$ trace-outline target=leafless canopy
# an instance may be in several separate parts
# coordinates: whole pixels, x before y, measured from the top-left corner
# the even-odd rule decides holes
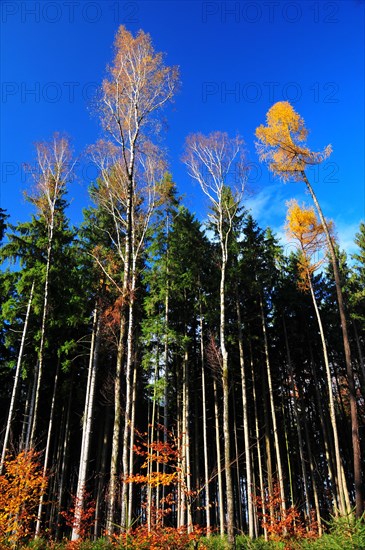
[[[183,160],[188,167],[189,175],[198,182],[202,190],[211,202],[212,210],[210,217],[221,235],[222,230],[223,219],[231,223],[241,200],[247,175],[247,167],[243,145],[243,141],[239,135],[231,139],[226,133],[216,131],[206,136],[199,133],[190,135],[187,139]],[[226,193],[229,188],[230,193]]]
[[[73,161],[69,142],[67,138],[57,133],[55,133],[49,142],[44,141],[36,143],[36,162],[34,166],[27,166],[28,171],[31,173],[34,181],[34,187],[28,197],[33,204],[37,207],[45,218],[49,222],[54,213],[56,201],[60,198],[66,186],[67,182],[71,179],[75,162]]]

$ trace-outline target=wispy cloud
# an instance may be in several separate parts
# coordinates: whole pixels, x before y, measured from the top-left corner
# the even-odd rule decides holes
[[[282,215],[285,211],[285,199],[280,185],[267,185],[255,193],[251,193],[244,202],[245,206],[251,213],[254,219],[262,226],[267,225],[271,225],[273,220],[278,216]]]
[[[275,227],[283,229],[285,222],[287,208],[285,203],[294,196],[294,187],[278,182],[269,184],[246,196],[244,203],[245,207],[250,210],[253,217],[263,229],[269,225],[273,230]],[[305,194],[299,195],[296,189],[296,196],[299,201],[305,200]]]

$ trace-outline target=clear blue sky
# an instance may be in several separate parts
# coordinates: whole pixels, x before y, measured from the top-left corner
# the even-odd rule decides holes
[[[27,186],[21,164],[33,161],[33,141],[49,139],[54,131],[66,132],[71,138],[77,156],[100,137],[99,121],[91,115],[89,101],[105,74],[105,67],[112,59],[114,34],[121,23],[134,32],[141,28],[151,34],[156,50],[166,52],[166,63],[180,66],[182,85],[173,107],[167,111],[168,129],[166,136],[171,171],[187,206],[203,220],[206,214],[206,202],[199,189],[190,180],[180,159],[185,138],[191,132],[225,131],[233,135],[239,132],[245,140],[249,159],[253,167],[245,201],[262,227],[269,225],[280,234],[283,230],[286,200],[293,197],[310,202],[302,184],[274,182],[264,166],[259,165],[254,146],[254,129],[264,121],[267,110],[276,101],[288,99],[303,117],[311,131],[308,142],[311,147],[319,150],[331,142],[334,151],[330,159],[317,170],[308,172],[326,215],[335,221],[342,245],[351,251],[350,244],[361,220],[365,219],[364,146],[364,4],[363,0],[327,1],[306,0],[298,1],[121,1],[113,0],[95,1],[81,0],[5,1],[1,5],[1,94],[1,181],[0,206],[7,209],[13,223],[28,220],[32,208],[23,201],[22,192]],[[82,221],[82,208],[88,204],[87,187],[94,174],[93,169],[83,167],[79,180],[69,187],[70,219],[77,224]]]

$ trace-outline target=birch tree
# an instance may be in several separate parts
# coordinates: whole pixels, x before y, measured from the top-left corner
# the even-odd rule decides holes
[[[35,282],[33,281],[27,306],[22,335],[18,356],[11,398],[5,432],[1,457],[0,468],[0,476],[3,472],[3,467],[8,445],[11,426],[13,418],[15,405],[20,381],[22,361],[29,319],[33,298]]]
[[[121,388],[121,378],[125,357],[125,338],[127,330],[127,320],[132,294],[133,265],[135,258],[135,254],[140,248],[140,244],[135,244],[136,248],[132,251],[134,237],[133,232],[133,223],[138,201],[137,184],[138,180],[137,165],[137,155],[148,133],[152,136],[157,112],[172,99],[178,84],[178,68],[164,65],[163,54],[155,52],[149,35],[140,30],[135,37],[122,25],[117,32],[114,45],[115,53],[113,63],[108,69],[108,76],[103,82],[99,107],[101,123],[106,132],[111,137],[113,147],[118,150],[118,172],[116,176],[116,186],[111,193],[109,182],[105,181],[106,173],[103,168],[102,173],[109,198],[107,203],[115,222],[123,226],[122,237],[118,230],[117,243],[124,264],[121,290],[122,304],[115,380],[114,405],[114,421],[108,506],[107,530],[112,533],[115,512],[118,469],[118,459],[120,448]],[[123,208],[123,219],[120,218],[113,194],[119,184]],[[131,397],[130,373],[126,372],[127,389],[126,395]],[[130,404],[127,402],[125,422],[127,423]]]
[[[73,165],[68,138],[55,134],[50,142],[41,142],[36,145],[36,164],[31,170],[34,180],[34,190],[29,196],[29,200],[35,205],[40,215],[44,218],[47,228],[47,241],[46,264],[44,287],[43,308],[38,356],[34,378],[34,387],[33,412],[29,422],[29,430],[28,447],[34,447],[38,416],[39,400],[43,367],[46,336],[46,327],[48,311],[49,289],[49,279],[52,257],[53,243],[58,203],[65,192],[67,183],[71,180]]]
[[[226,344],[226,312],[225,301],[226,271],[228,258],[229,240],[232,230],[232,225],[242,197],[246,171],[243,143],[241,137],[231,138],[225,133],[215,132],[207,136],[196,134],[190,135],[187,139],[184,160],[190,176],[198,182],[203,192],[209,200],[211,209],[209,216],[211,222],[217,233],[221,252],[220,305],[220,350],[222,357],[223,416],[224,450],[224,457],[227,503],[226,521],[229,544],[233,545],[234,535],[234,503],[231,470],[231,462],[229,416],[229,373],[228,352]]]

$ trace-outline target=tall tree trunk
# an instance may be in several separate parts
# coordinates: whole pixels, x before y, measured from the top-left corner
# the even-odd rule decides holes
[[[84,501],[86,489],[87,473],[89,457],[89,452],[92,433],[92,426],[94,406],[94,400],[98,360],[100,344],[100,317],[98,311],[98,306],[96,305],[94,311],[92,333],[88,372],[87,389],[86,393],[83,420],[82,442],[81,447],[79,468],[78,481],[75,500],[75,504],[74,519],[72,531],[72,541],[77,540],[80,535],[81,519],[84,506]]]
[[[278,434],[277,423],[273,392],[271,372],[266,326],[262,295],[260,295],[260,304],[262,328],[264,339],[264,345],[267,377],[269,393],[269,397],[271,414],[273,427],[274,443],[277,464],[278,474],[278,478],[281,502],[280,506],[282,515],[284,518],[286,514],[286,506],[284,485],[282,464],[279,441]]]
[[[185,497],[187,522],[187,529],[188,533],[192,533],[193,526],[191,502],[191,474],[190,451],[190,430],[189,419],[190,405],[189,382],[189,377],[188,362],[189,356],[187,346],[186,346],[184,354],[183,369],[183,426],[182,441],[184,460],[184,467],[183,471],[184,479],[183,485],[185,493]],[[187,337],[186,332],[184,337]]]
[[[364,511],[364,506],[362,492],[362,475],[361,464],[360,441],[356,394],[354,375],[351,360],[351,352],[348,334],[347,321],[337,258],[333,242],[325,218],[313,189],[304,171],[302,171],[303,179],[311,195],[315,205],[325,232],[332,263],[338,303],[345,356],[348,386],[349,387],[352,433],[353,461],[356,507],[356,516],[359,520]]]
[[[315,474],[315,464],[314,464],[309,435],[308,428],[307,420],[305,418],[304,421],[305,437],[309,463],[311,480],[312,487],[315,506],[317,526],[318,526],[318,533],[320,537],[323,532],[322,527],[321,512],[320,508],[319,501],[317,486]]]
[[[18,354],[17,363],[14,380],[10,404],[8,416],[6,426],[3,444],[0,466],[0,475],[2,475],[5,458],[9,440],[9,436],[13,417],[16,398],[19,384],[22,360],[27,330],[31,307],[33,298],[35,282],[33,281],[29,298],[27,308],[23,329],[19,352]]]
[[[239,353],[242,395],[243,417],[244,439],[246,473],[247,487],[247,509],[249,533],[250,538],[254,538],[254,522],[252,497],[253,489],[251,467],[250,439],[249,428],[248,410],[247,391],[244,356],[241,311],[239,301],[237,296],[236,301],[238,332]]]
[[[159,377],[159,353],[156,358],[155,364],[154,379],[154,384],[152,402],[152,410],[151,419],[149,423],[151,428],[148,431],[148,437],[149,445],[148,449],[147,466],[147,474],[148,478],[152,478],[154,464],[152,458],[155,453],[154,452],[153,446],[155,442],[155,429],[157,413],[156,411],[157,405],[156,385]],[[148,532],[152,531],[152,521],[153,513],[152,515],[153,501],[153,491],[152,484],[148,482],[147,489],[147,522]]]
[[[58,383],[59,370],[60,364],[60,359],[58,359],[55,377],[54,382],[54,386],[51,405],[50,418],[48,426],[47,437],[44,459],[43,472],[43,476],[45,479],[47,472],[49,459],[51,438],[54,420],[55,412],[56,395]],[[39,501],[36,525],[35,532],[35,538],[39,537],[40,533],[42,517],[42,513],[44,500],[44,494],[42,494]]]
[[[131,261],[133,242],[132,243],[134,196],[134,170],[135,150],[132,146],[130,157],[128,172],[127,200],[126,215],[126,222],[124,250],[124,265],[123,276],[122,297],[123,301],[120,316],[120,330],[117,353],[116,370],[114,388],[114,422],[113,429],[110,473],[109,494],[107,505],[107,511],[106,530],[108,534],[114,533],[114,520],[117,497],[118,481],[118,468],[120,452],[120,437],[122,410],[121,401],[121,379],[123,370],[125,355],[125,339],[127,328],[127,314],[131,297]]]
[[[223,487],[222,472],[221,459],[220,436],[220,431],[219,414],[218,403],[217,386],[216,377],[213,376],[214,405],[215,421],[215,436],[216,444],[217,466],[218,487],[219,499],[218,497],[219,514],[219,518],[220,534],[222,538],[224,535],[224,506]]]
[[[331,375],[327,351],[327,347],[324,334],[322,322],[320,314],[314,292],[311,276],[309,272],[307,274],[312,300],[316,315],[321,338],[327,381],[329,404],[329,410],[333,436],[335,454],[336,470],[336,475],[335,475],[337,487],[339,511],[341,515],[346,515],[345,489],[342,482],[341,467],[341,459],[339,443],[335,409],[333,397],[333,392]]]
[[[126,369],[125,377],[126,381],[125,411],[124,418],[124,425],[123,442],[122,457],[123,477],[128,477],[129,473],[129,455],[132,450],[130,447],[131,427],[131,415],[132,393],[132,382],[131,378],[133,363],[133,349],[134,311],[134,300],[131,296],[129,307],[129,318],[128,323],[127,346]],[[124,480],[122,484],[121,507],[121,525],[123,529],[128,529],[131,527],[127,524],[128,510],[127,511],[128,504],[127,491],[128,493],[128,484]],[[132,297],[135,289],[135,277],[133,274],[132,291]]]
[[[228,544],[233,547],[234,539],[234,527],[233,523],[234,513],[234,505],[232,481],[231,471],[230,440],[229,415],[229,381],[228,358],[228,352],[226,347],[225,330],[225,278],[227,259],[227,247],[222,243],[222,260],[221,271],[220,294],[220,346],[222,358],[222,378],[223,400],[223,425],[224,447],[224,459],[226,490],[226,504],[227,502],[226,519]]]
[[[44,293],[43,308],[41,328],[41,338],[36,367],[35,372],[36,387],[35,391],[33,412],[31,420],[31,430],[30,434],[29,447],[33,449],[35,442],[35,438],[37,426],[41,381],[43,368],[45,341],[46,326],[48,310],[49,286],[49,278],[53,243],[54,221],[54,206],[53,208],[49,229],[47,252],[46,272],[45,276]]]
[[[207,429],[207,414],[206,391],[205,368],[205,354],[204,349],[203,326],[203,320],[201,308],[201,303],[200,306],[200,345],[201,367],[202,393],[202,405],[203,427],[203,441],[204,463],[204,473],[205,495],[205,502],[206,524],[207,536],[209,539],[211,532],[211,524],[210,501],[209,473],[208,452]]]
[[[314,381],[314,386],[317,406],[323,438],[324,448],[328,472],[329,484],[331,488],[332,498],[332,504],[331,502],[332,511],[336,518],[338,515],[338,501],[337,486],[335,478],[334,466],[332,458],[333,453],[331,452],[333,448],[329,436],[328,427],[322,405],[319,382],[317,376],[311,347],[310,346],[311,358],[311,369]]]
[[[294,380],[294,375],[290,350],[285,319],[283,316],[283,324],[285,344],[287,356],[287,360],[289,372],[290,389],[291,393],[291,399],[293,403],[293,409],[296,428],[299,447],[299,452],[302,475],[303,491],[306,504],[305,514],[308,523],[310,520],[310,508],[307,471],[301,430],[301,422],[298,409],[297,391]]]
[[[233,420],[233,433],[234,445],[235,457],[234,462],[235,464],[236,478],[235,482],[233,482],[235,489],[234,488],[236,507],[235,505],[236,515],[234,521],[235,527],[241,532],[245,531],[244,523],[246,526],[246,522],[243,518],[243,514],[242,512],[244,502],[246,505],[245,492],[241,490],[240,456],[239,451],[237,431],[236,399],[235,388],[233,388],[232,396]]]
[[[125,308],[123,306],[121,314],[120,331],[118,344],[116,370],[114,385],[114,417],[112,439],[112,444],[109,487],[107,505],[106,533],[111,534],[114,532],[114,519],[117,499],[118,483],[118,468],[120,452],[120,433],[122,412],[121,399],[121,379],[123,368],[123,364],[125,349],[125,345],[124,341],[127,321]]]
[[[169,400],[169,386],[168,382],[169,376],[169,304],[170,296],[169,273],[169,219],[167,215],[166,220],[166,237],[167,241],[166,260],[166,275],[165,298],[164,327],[165,332],[164,339],[164,364],[165,368],[164,401],[164,416],[163,420],[164,430],[164,444],[166,445],[168,441],[168,434],[169,420],[168,416]],[[162,507],[164,510],[165,506],[166,488],[163,484],[162,491]],[[164,462],[163,467],[163,473],[166,474],[166,465]],[[164,523],[164,514],[162,514],[162,526]]]
[[[131,416],[130,435],[130,441],[129,464],[129,476],[133,475],[134,449],[135,424],[136,404],[137,380],[137,366],[134,360],[133,363],[133,368],[132,391]],[[133,490],[134,486],[133,483],[129,483],[128,498],[128,518],[127,522],[128,526],[132,526],[132,517],[133,495]]]
[[[30,446],[30,442],[33,423],[33,417],[35,401],[37,382],[37,375],[38,367],[35,368],[33,377],[31,393],[30,397],[29,404],[26,408],[27,410],[25,416],[27,419],[26,423],[27,425],[25,439],[24,444],[24,448],[29,451]]]
[[[283,399],[283,396],[281,396],[281,406],[283,421],[283,430],[285,443],[286,453],[288,472],[288,477],[290,496],[291,503],[293,506],[295,502],[294,491],[296,488],[293,484],[293,479],[292,464],[289,450],[290,446],[287,425],[286,416]],[[288,411],[289,421],[289,425],[292,425],[290,405],[289,403]]]
[[[34,385],[31,380],[28,385],[25,403],[24,408],[22,424],[22,429],[21,433],[19,451],[23,451],[26,446],[27,437],[29,425],[29,416],[31,404],[32,396],[32,389]]]
[[[253,360],[251,345],[250,346],[250,361],[253,390],[254,415],[255,423],[255,435],[257,452],[258,466],[259,480],[260,492],[260,496],[262,504],[262,514],[265,515],[266,513],[265,497],[264,486],[264,478],[262,462],[261,451],[259,424],[257,404],[256,389],[255,376]],[[264,537],[266,541],[268,538],[266,525],[263,529],[264,531]],[[272,478],[271,467],[268,471],[268,475],[269,479]],[[263,407],[266,409],[266,406]],[[271,460],[270,463],[271,466]],[[272,492],[272,486],[271,489]]]
[[[358,352],[360,368],[361,375],[360,376],[362,391],[363,396],[365,399],[365,364],[360,338],[358,333],[357,324],[355,320],[353,320],[352,323],[353,326],[355,339]]]
[[[56,525],[57,525],[56,530],[55,538],[58,539],[60,534],[61,528],[61,519],[60,514],[62,507],[64,497],[65,489],[66,474],[68,465],[69,451],[69,444],[71,431],[70,428],[71,406],[72,402],[73,376],[72,374],[69,393],[67,402],[67,406],[64,425],[62,448],[62,459],[58,491],[57,508],[58,515]],[[61,433],[62,436],[62,430]]]
[[[103,430],[101,440],[101,454],[97,470],[98,474],[96,485],[95,521],[94,522],[94,538],[99,538],[101,533],[102,511],[102,506],[104,499],[104,494],[107,463],[112,418],[110,413],[109,406],[106,408],[105,419],[103,426]]]

